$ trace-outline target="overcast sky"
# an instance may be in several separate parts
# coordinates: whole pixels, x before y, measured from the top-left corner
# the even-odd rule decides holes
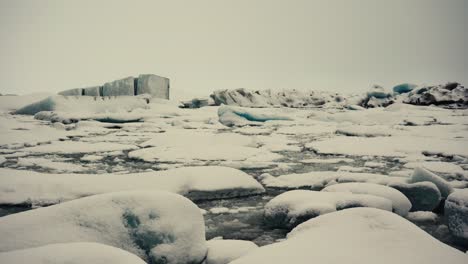
[[[171,78],[172,94],[179,98],[197,95],[208,95],[212,90],[243,87],[253,89],[315,89],[348,92],[364,91],[375,83],[389,87],[404,82],[435,84],[456,80],[468,86],[468,0],[413,0],[383,1],[375,0],[311,1],[200,0],[140,1],[44,1],[0,0],[0,93],[27,93],[43,91],[55,92],[71,88],[99,85],[107,81],[143,73],[152,73]]]

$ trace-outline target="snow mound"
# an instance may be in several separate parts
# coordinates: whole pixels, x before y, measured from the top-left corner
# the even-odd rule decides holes
[[[466,107],[468,104],[468,89],[462,85],[458,83],[448,83],[443,85],[423,87],[412,91],[408,94],[408,97],[404,101],[405,103],[417,105],[432,105],[430,104],[439,105],[458,104]]]
[[[0,253],[0,263],[9,263],[24,264],[28,263],[43,264],[57,264],[61,263],[72,264],[82,264],[86,263],[99,264],[143,264],[147,263],[137,256],[121,249],[97,243],[85,242],[78,242],[74,243],[68,243],[52,244],[40,247],[17,250]]]
[[[453,192],[453,188],[447,181],[435,174],[431,172],[426,169],[419,167],[414,169],[414,171],[412,175],[409,180],[409,183],[425,182],[426,181],[434,183],[440,191],[442,198],[447,198],[449,194]]]
[[[237,240],[229,240],[218,239],[214,240],[210,240],[206,243],[208,247],[208,252],[205,264],[227,264],[234,260],[239,258],[258,248],[258,246],[251,241]]]
[[[320,263],[335,264],[352,263],[373,264],[377,263],[384,264],[413,264],[417,263],[432,264],[438,264],[442,260],[447,263],[456,264],[466,263],[468,259],[466,254],[440,242],[407,220],[395,214],[372,208],[353,208],[320,216],[304,223],[293,230],[285,241],[262,247],[245,256],[236,260],[231,264],[274,263],[292,263],[297,264]]]
[[[305,221],[323,214],[330,213],[335,211],[353,207],[372,207],[390,211],[392,210],[392,202],[388,199],[372,195],[362,194],[355,194],[347,192],[340,193],[338,192],[322,192],[303,190],[294,190],[280,194],[268,202],[265,206],[265,220],[267,224],[271,226],[290,229]]]
[[[468,242],[468,189],[459,189],[450,194],[445,202],[445,206],[444,211],[447,218],[448,225],[449,229],[454,236],[464,239]]]
[[[83,242],[96,242],[120,248],[136,255],[151,263],[200,263],[204,258],[207,252],[203,217],[198,207],[189,200],[179,195],[166,192],[151,192],[139,191],[137,192],[128,192],[112,193],[88,197],[60,204],[11,215],[0,218],[0,236],[4,238],[0,242],[0,252],[36,247],[54,243]]]
[[[194,200],[221,198],[229,198],[264,193],[264,188],[253,177],[239,170],[227,167],[207,166],[205,167],[184,167],[163,171],[123,174],[48,174],[29,171],[0,168],[0,204],[25,204],[42,205],[53,204],[96,194],[129,190],[162,190],[182,194]]]
[[[292,120],[288,117],[282,116],[263,113],[259,113],[250,109],[248,109],[223,105],[218,108],[218,114],[219,120],[223,125],[231,127],[234,126],[259,125],[261,125],[263,122],[275,120]]]
[[[385,186],[371,183],[340,183],[342,184],[337,184],[326,187],[321,191],[336,192],[350,192],[356,194],[367,194],[385,198],[392,201],[393,211],[398,214],[402,216],[406,216],[411,208],[411,204],[407,197],[397,190],[390,187]]]

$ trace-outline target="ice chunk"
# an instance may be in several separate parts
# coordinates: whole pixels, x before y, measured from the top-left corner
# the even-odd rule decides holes
[[[411,204],[407,197],[397,190],[393,188],[381,185],[369,183],[340,183],[342,184],[337,184],[326,187],[321,191],[338,192],[349,192],[357,194],[367,194],[381,197],[386,198],[392,201],[393,211],[402,216],[406,216],[411,208]]]
[[[252,251],[258,248],[258,246],[252,242],[248,241],[240,240],[229,240],[218,239],[207,241],[208,251],[206,260],[206,264],[227,264],[236,259],[247,254]]]
[[[102,96],[131,96],[135,95],[134,82],[134,78],[132,77],[128,77],[126,78],[106,83],[103,86],[102,92]]]
[[[439,190],[435,184],[431,182],[427,181],[411,183],[398,182],[390,183],[388,186],[398,190],[404,194],[410,201],[412,205],[411,211],[431,211],[435,209],[439,204],[442,198]]]
[[[350,263],[373,264],[377,263],[386,264],[412,264],[416,263],[437,264],[442,260],[447,263],[456,264],[463,264],[467,262],[468,258],[466,254],[437,240],[424,231],[400,216],[381,210],[370,208],[353,208],[320,216],[304,223],[293,230],[285,241],[262,247],[232,262],[231,264],[247,264],[258,263],[281,264],[288,263],[301,264],[318,263],[337,264]]]
[[[401,94],[410,92],[417,87],[417,85],[406,83],[402,83],[404,84],[397,85],[393,87],[393,91],[394,93]]]
[[[291,118],[283,116],[260,113],[255,112],[254,110],[237,107],[222,106],[218,108],[218,115],[220,123],[221,123],[227,126],[235,126],[256,125],[260,125],[264,122],[274,120],[292,120]]]
[[[143,264],[147,263],[137,256],[131,253],[121,249],[97,243],[85,242],[78,242],[74,243],[66,243],[52,244],[44,246],[0,253],[0,263],[22,264],[26,263],[45,264],[56,264],[60,263],[75,264],[82,264],[86,263],[99,264]]]
[[[419,167],[414,170],[414,171],[410,179],[409,180],[410,183],[425,182],[426,181],[434,183],[440,191],[442,198],[447,198],[449,194],[453,192],[453,187],[446,181],[442,178],[435,174],[423,168]]]
[[[200,263],[204,258],[207,251],[203,218],[198,207],[189,200],[179,195],[166,192],[142,191],[111,193],[83,198],[60,204],[11,215],[0,218],[0,236],[4,238],[0,242],[0,252],[36,247],[54,243],[83,242],[96,242],[120,248],[136,255],[151,263],[179,263]]]
[[[137,78],[136,83],[136,95],[145,94],[150,94],[152,97],[164,99],[169,99],[169,79],[164,77],[159,76],[152,74],[142,74]]]
[[[187,196],[194,200],[221,198],[229,198],[257,194],[265,192],[264,188],[251,176],[239,170],[225,167],[209,166],[205,167],[188,167],[172,169],[164,171],[123,174],[48,174],[29,171],[0,168],[0,204],[26,204],[47,205],[91,195],[117,191],[146,189],[151,190],[166,190]]]
[[[281,194],[269,201],[265,206],[265,220],[267,224],[276,227],[291,229],[299,224],[317,216],[335,211],[353,207],[372,207],[390,211],[392,210],[392,202],[388,199],[371,195],[363,194],[355,194],[344,192],[322,192],[302,190],[293,190]]]
[[[455,236],[464,240],[468,243],[468,189],[458,189],[449,195],[445,203],[444,213],[447,219],[449,229],[451,233]]]

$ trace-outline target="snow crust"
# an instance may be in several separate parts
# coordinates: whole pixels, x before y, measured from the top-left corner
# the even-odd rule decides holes
[[[340,184],[332,185],[325,188],[321,191],[336,192],[349,192],[357,194],[367,194],[381,197],[386,198],[392,201],[393,210],[398,214],[402,216],[407,215],[412,206],[410,202],[407,197],[397,190],[393,188],[381,185],[370,183],[342,183]]]
[[[280,194],[268,202],[265,206],[265,219],[270,225],[283,228],[292,228],[303,222],[320,215],[330,213],[335,211],[353,207],[371,207],[385,210],[392,211],[392,201],[386,198],[365,194],[355,194],[348,192],[322,192],[303,190],[294,190]]]
[[[173,192],[188,196],[192,199],[206,199],[235,197],[263,193],[264,189],[253,177],[239,170],[226,167],[208,166],[204,167],[190,167],[178,168],[165,171],[122,174],[50,174],[0,168],[0,204],[27,204],[42,205],[53,204],[86,196],[111,192],[129,190],[161,190]]]
[[[131,253],[121,249],[97,243],[85,242],[77,242],[73,243],[67,243],[51,244],[39,247],[31,248],[0,253],[0,263],[9,263],[24,264],[28,263],[45,264],[56,264],[60,263],[75,264],[91,263],[96,264],[106,264],[110,263],[121,264],[143,264],[147,263],[137,256]]]
[[[130,252],[149,262],[156,263],[164,259],[169,263],[199,263],[206,256],[206,249],[203,218],[197,206],[187,199],[179,195],[166,192],[153,192],[138,191],[114,193],[92,196],[60,204],[11,215],[0,218],[0,236],[6,238],[0,241],[0,252],[36,247],[56,243],[83,242],[96,242],[116,247]]]
[[[353,208],[320,216],[304,223],[293,230],[285,241],[262,247],[245,256],[233,261],[232,264],[257,263],[289,263],[304,264],[312,262],[333,264],[352,263],[375,264],[373,263],[390,264],[399,263],[406,264],[423,263],[428,264],[439,263],[441,259],[448,263],[465,263],[468,259],[466,254],[440,242],[413,224],[397,215],[382,210],[370,208]]]

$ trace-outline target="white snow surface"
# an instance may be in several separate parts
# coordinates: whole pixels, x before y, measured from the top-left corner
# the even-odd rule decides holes
[[[265,217],[274,221],[277,218],[283,219],[285,227],[293,227],[305,219],[305,217],[311,218],[320,215],[337,211],[345,208],[358,206],[361,207],[371,207],[385,210],[392,211],[392,201],[386,198],[376,196],[367,194],[355,194],[348,192],[322,192],[303,190],[293,190],[281,194],[275,197],[265,205]]]
[[[456,264],[462,264],[468,262],[468,256],[462,252],[440,242],[416,226],[400,216],[382,210],[370,208],[353,208],[320,216],[310,220],[298,226],[290,233],[285,241],[262,247],[232,262],[232,264],[275,263],[281,264],[286,263],[304,264],[312,262],[334,264],[352,263],[373,264],[377,263],[384,264],[438,264],[442,260],[447,263]]]
[[[36,264],[57,264],[61,263],[65,264],[82,264],[86,263],[99,264],[107,264],[111,263],[116,264],[143,264],[147,263],[134,254],[118,248],[102,244],[89,242],[76,242],[74,243],[65,243],[51,244],[39,247],[31,248],[0,253],[0,263],[23,264],[35,263]]]
[[[336,192],[349,192],[357,194],[367,194],[381,197],[386,198],[392,201],[393,211],[398,214],[402,216],[407,215],[412,206],[408,198],[399,191],[393,188],[381,185],[370,183],[341,183],[326,187],[321,191]]]
[[[203,217],[198,207],[189,200],[177,194],[162,192],[134,191],[103,194],[84,198],[60,204],[11,215],[0,218],[0,237],[9,238],[0,240],[0,252],[36,247],[54,243],[83,242],[95,242],[117,247],[137,255],[147,261],[157,262],[165,258],[168,263],[199,263],[206,255],[205,233]]]
[[[163,171],[121,174],[50,174],[27,171],[0,168],[0,204],[16,204],[31,203],[36,205],[51,204],[96,194],[128,190],[163,190],[178,193],[196,199],[223,197],[232,197],[262,193],[264,189],[253,177],[239,170],[227,167],[208,166],[204,167],[184,167]]]
[[[206,264],[227,264],[234,260],[247,254],[258,248],[258,246],[251,241],[239,240],[231,240],[215,239],[207,241],[208,252],[206,262]]]

